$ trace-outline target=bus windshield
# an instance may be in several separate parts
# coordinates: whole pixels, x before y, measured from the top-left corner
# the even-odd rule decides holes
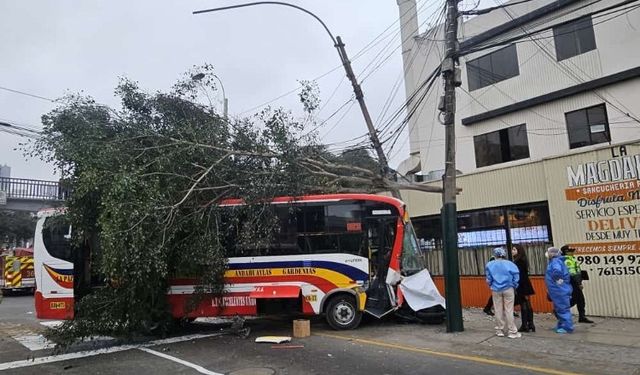
[[[401,263],[401,273],[406,276],[414,274],[424,269],[425,267],[418,243],[416,235],[411,223],[409,222],[405,224],[404,231],[403,245]]]

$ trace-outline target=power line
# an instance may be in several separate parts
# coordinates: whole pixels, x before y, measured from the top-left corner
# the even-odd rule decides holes
[[[537,47],[540,48],[549,61],[551,61],[553,66],[558,68],[570,78],[579,83],[584,83],[584,80],[572,71],[567,69],[563,64],[557,63],[551,53],[543,46],[539,44],[537,40],[532,40]],[[593,93],[605,102],[624,114],[635,120],[636,122],[640,123],[640,120],[618,100],[610,94],[608,94],[626,110],[626,112],[621,109],[616,104],[612,103],[596,91],[594,89]],[[572,65],[590,79],[593,79],[576,64],[569,60],[568,63]],[[513,21],[514,18],[507,8],[502,8]],[[524,25],[520,27],[525,34],[529,34]],[[639,0],[628,0],[620,4],[637,1]],[[604,9],[610,9],[617,6],[613,6]]]
[[[488,13],[495,10],[504,8],[508,6],[513,6],[532,1],[534,0],[523,0],[516,2],[506,3],[502,5],[478,10],[474,9],[466,11],[460,11],[459,14],[462,15],[480,15]],[[479,0],[478,3],[479,5]]]
[[[392,94],[388,98],[376,122],[378,124],[384,119],[391,105],[391,104],[397,93],[403,80],[404,70],[399,76],[392,90]],[[427,65],[427,60],[435,44],[430,44],[429,48],[424,56],[425,60],[425,65],[424,63],[418,77],[418,82],[421,78]],[[445,9],[443,6],[440,13],[432,21],[437,25],[443,20]],[[410,70],[418,56],[418,50],[412,54],[411,59],[408,65],[405,69]],[[439,26],[434,26],[427,34],[428,37],[432,33],[435,37]],[[391,125],[387,121],[387,127]],[[384,132],[384,128],[379,131]],[[404,104],[402,108],[405,108]]]
[[[295,88],[284,93],[274,98],[248,109],[237,114],[242,115],[256,110],[294,93],[298,91],[302,86],[301,84]],[[378,43],[373,43],[379,38],[389,29],[399,22],[400,18],[399,19],[390,24],[384,31],[377,36],[368,44],[355,54],[351,59],[352,62],[361,57],[371,48]],[[339,65],[325,73],[317,77],[312,79],[314,81],[318,80],[334,72],[343,68],[343,65]]]
[[[338,126],[350,111],[353,106],[355,105],[355,101],[353,99],[349,101],[351,104],[344,113],[336,122],[321,138],[322,139],[323,139],[330,134],[333,129]],[[341,106],[341,108],[339,110],[343,108]],[[334,112],[337,113],[338,111]]]
[[[565,20],[542,28],[531,31],[525,29],[524,25],[518,26],[524,33],[499,40],[490,44],[481,43],[459,51],[460,56],[500,46],[506,45],[518,40],[526,38],[530,38],[534,35],[554,28],[567,23]],[[590,12],[583,14],[579,18],[596,15],[613,10],[622,6],[639,1],[640,0],[625,0],[623,2]],[[603,0],[595,0],[576,9],[572,9],[563,14],[556,14],[552,20],[560,17],[564,15],[572,13],[578,10],[602,1]],[[502,8],[512,21],[516,21],[516,20],[507,8]],[[538,25],[551,21],[548,19],[538,21]],[[605,14],[608,15],[617,11]],[[533,25],[532,27],[536,27],[537,25]]]
[[[374,68],[362,78],[361,77],[361,82],[363,82],[390,59],[390,57],[394,55],[396,51],[404,45],[404,43],[413,38],[414,33],[419,31],[422,26],[431,22],[436,15],[438,14],[434,13],[419,25],[418,25],[417,29],[410,32],[406,39],[401,39],[401,41],[390,53],[389,52],[385,58],[381,58],[384,54],[386,50],[390,48],[393,43],[393,41],[398,34],[401,34],[402,27],[406,25],[411,20],[407,20],[394,34],[394,38],[389,41],[362,71],[359,75],[359,77],[365,74],[365,72],[373,63],[376,59],[380,58],[380,60]],[[421,10],[417,9],[417,14],[431,8],[429,7]],[[439,5],[435,1],[432,5]],[[423,5],[426,5],[426,1]]]
[[[53,99],[38,95],[26,92],[19,90],[9,88],[0,86],[0,89],[3,90],[17,94],[34,98],[54,103],[57,103],[58,101]]]

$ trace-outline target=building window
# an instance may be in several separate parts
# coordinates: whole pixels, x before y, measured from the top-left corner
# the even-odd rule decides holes
[[[492,255],[493,248],[497,246],[505,246],[509,243],[523,245],[528,257],[530,274],[537,275],[544,274],[547,265],[547,261],[544,256],[545,251],[553,242],[548,205],[547,201],[517,205],[458,212],[458,250],[460,275],[484,275],[484,266]],[[442,259],[443,255],[442,224],[440,214],[422,217],[413,217],[411,220],[415,230],[420,248],[425,258],[429,272],[433,275],[443,275]]]
[[[470,91],[494,84],[495,83],[519,75],[519,68],[516,47],[515,43],[508,46],[476,59],[467,62],[468,86]]]
[[[595,39],[592,21],[590,17],[585,17],[553,28],[557,59],[559,61],[596,49]]]
[[[601,104],[596,106],[566,113],[565,115],[570,146],[571,149],[582,147],[590,145],[608,142],[610,141],[610,134],[605,105]]]
[[[474,142],[476,161],[476,166],[481,167],[516,160],[527,158],[529,157],[529,153],[526,124],[520,125],[481,135],[474,137]]]

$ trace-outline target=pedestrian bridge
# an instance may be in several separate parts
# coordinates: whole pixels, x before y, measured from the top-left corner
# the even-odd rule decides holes
[[[0,209],[4,209],[20,211],[27,211],[36,212],[41,209],[60,206],[64,200],[68,197],[68,190],[62,187],[58,181],[53,181],[13,178],[0,177]]]

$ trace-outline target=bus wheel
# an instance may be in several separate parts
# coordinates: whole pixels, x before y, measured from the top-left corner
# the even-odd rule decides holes
[[[353,296],[346,294],[340,294],[332,297],[327,303],[325,311],[327,323],[334,329],[339,330],[343,330],[354,329],[359,325],[362,318],[362,312],[358,310],[355,298]]]

